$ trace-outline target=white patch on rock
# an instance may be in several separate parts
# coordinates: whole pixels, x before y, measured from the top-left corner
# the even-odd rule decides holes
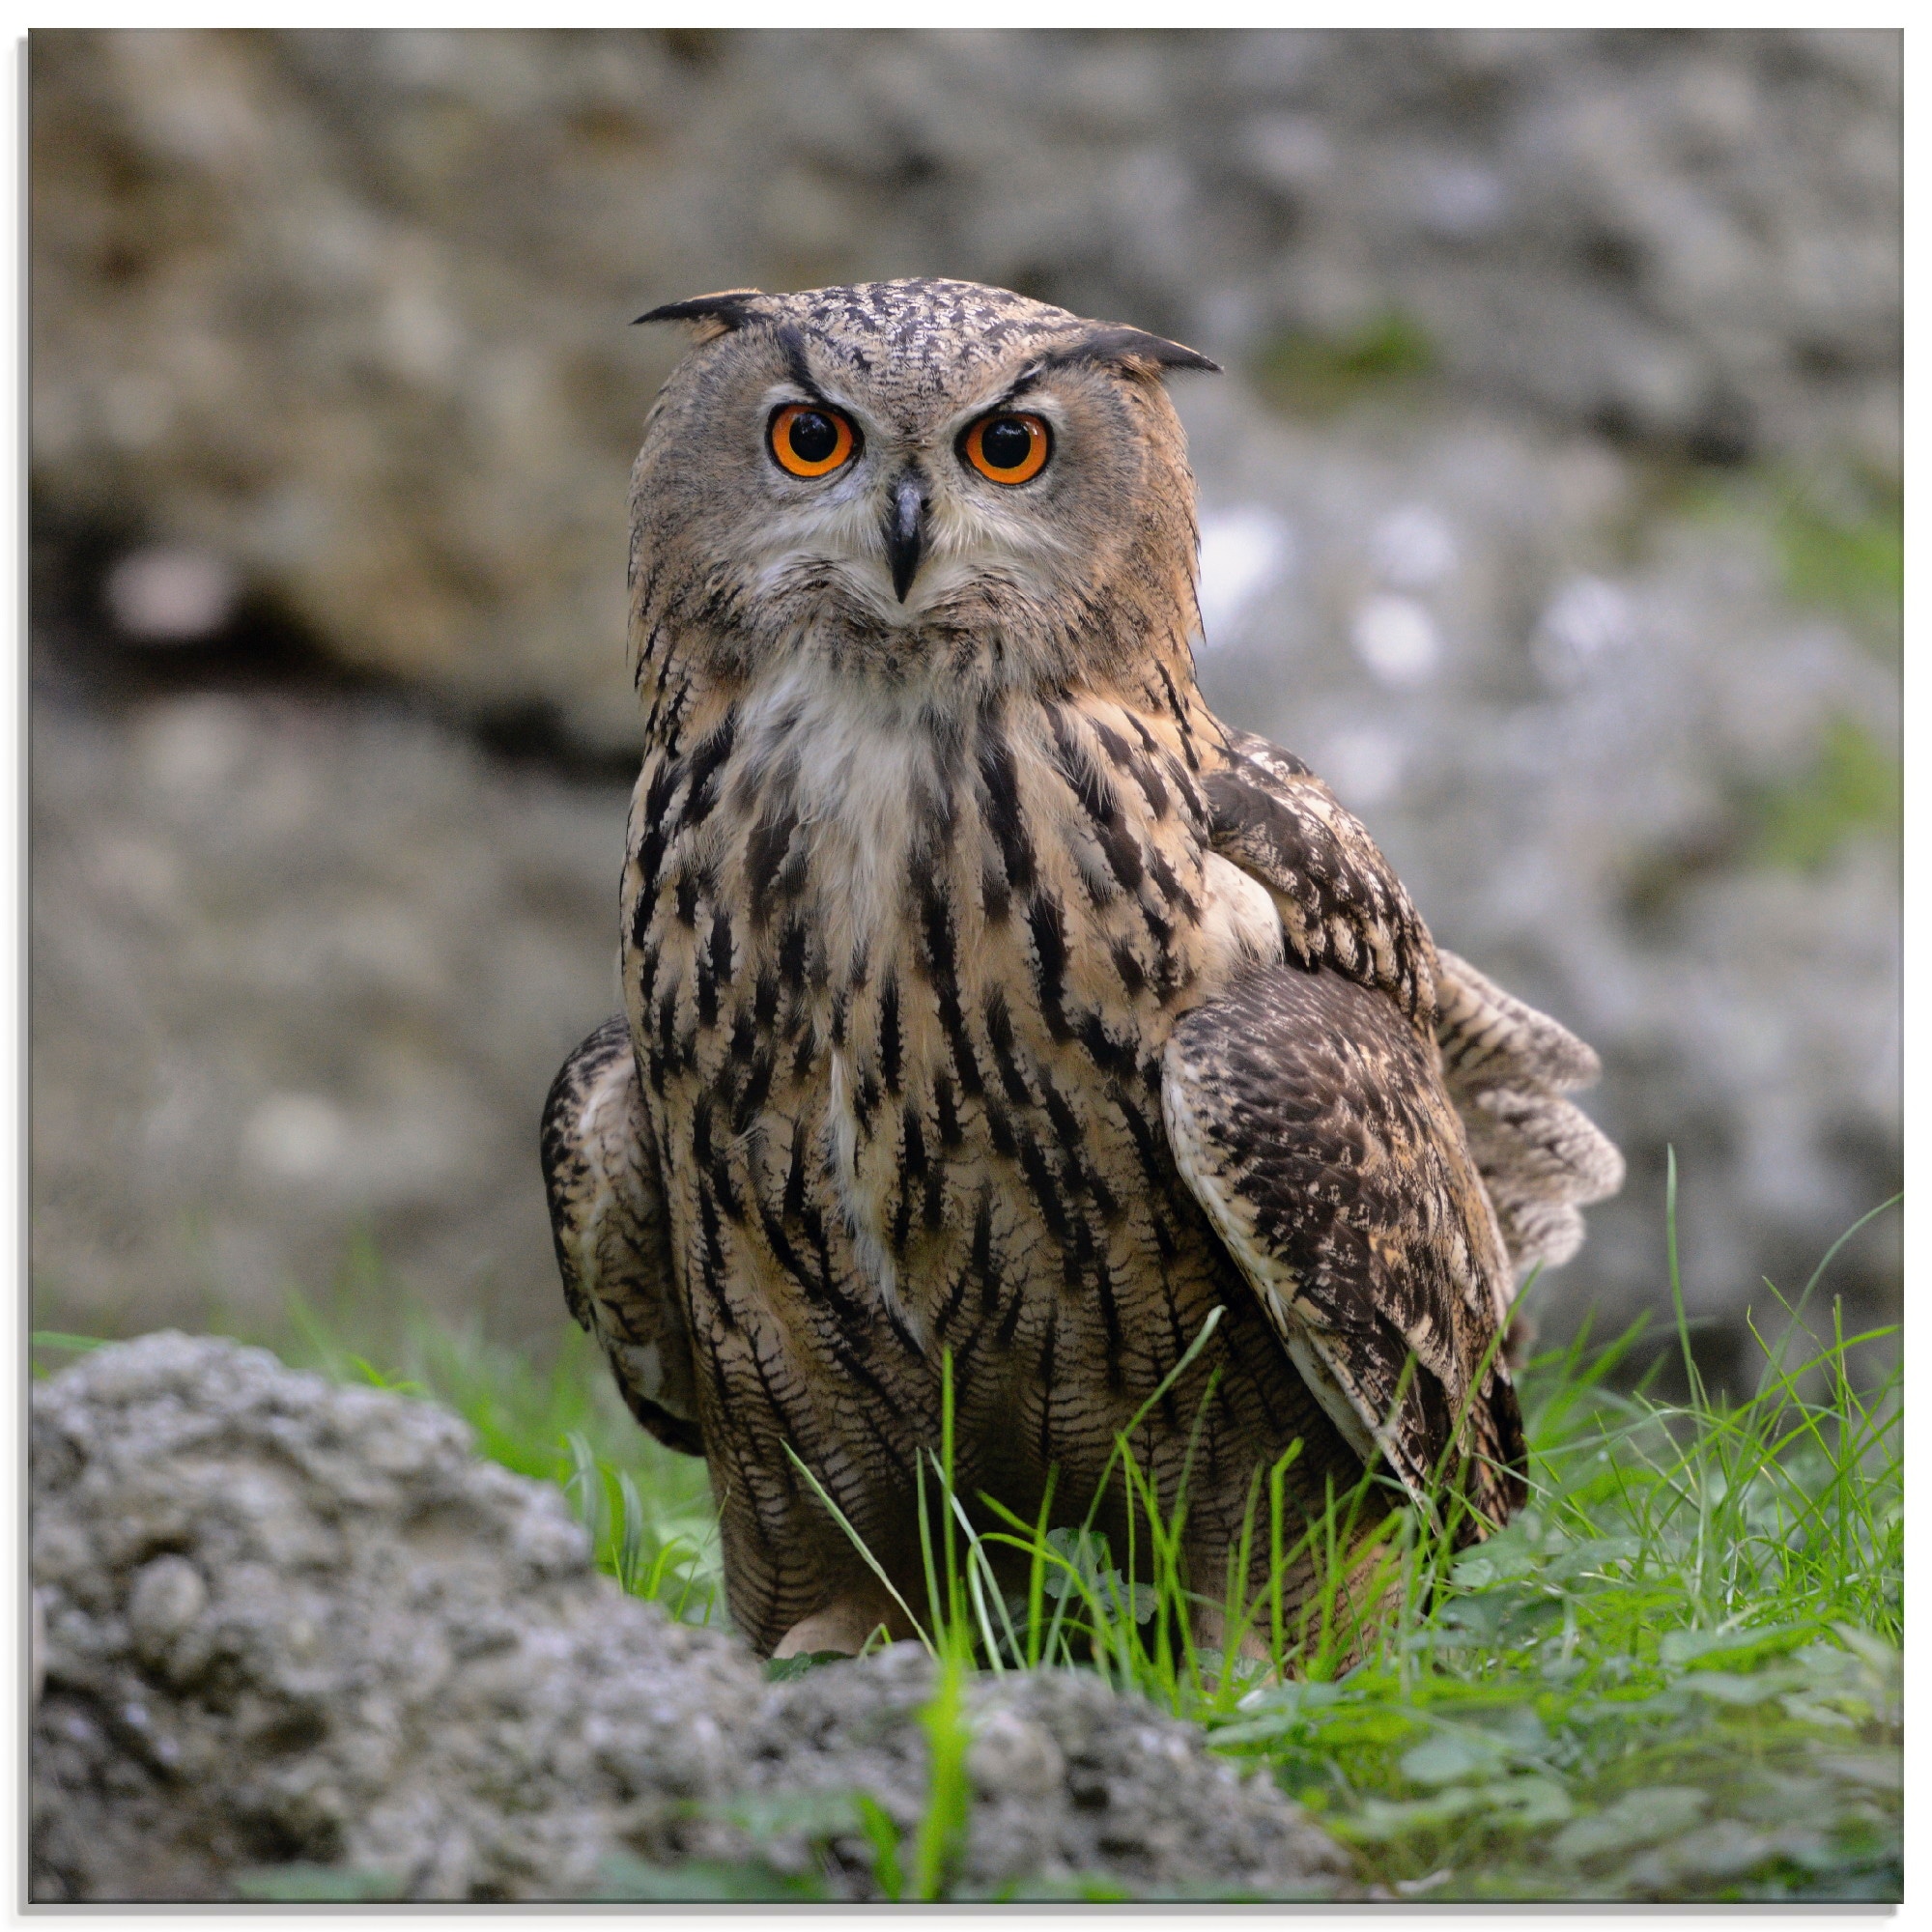
[[[1406,760],[1402,741],[1390,732],[1373,725],[1338,730],[1326,742],[1319,768],[1339,798],[1352,810],[1368,809],[1387,802],[1398,792],[1405,773]]]
[[[1371,537],[1371,554],[1380,581],[1399,592],[1431,590],[1452,575],[1461,561],[1461,548],[1453,526],[1440,511],[1426,503],[1409,503],[1395,508],[1378,525]]]

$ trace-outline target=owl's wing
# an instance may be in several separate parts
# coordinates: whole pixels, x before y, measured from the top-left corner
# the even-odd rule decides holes
[[[1558,1153],[1578,1157],[1584,1142],[1552,1113],[1551,1080],[1585,1070],[1588,1049],[1437,951],[1406,894],[1365,829],[1297,759],[1251,733],[1228,733],[1228,762],[1206,778],[1213,848],[1267,888],[1281,919],[1289,968],[1259,968],[1179,1023],[1164,1065],[1164,1102],[1177,1160],[1270,1314],[1304,1378],[1361,1454],[1378,1448],[1410,1493],[1427,1503],[1447,1459],[1468,1455],[1467,1494],[1481,1516],[1499,1521],[1521,1500],[1524,1450],[1519,1407],[1498,1342],[1513,1300],[1508,1238],[1533,1225],[1527,1216],[1503,1225],[1502,1212],[1542,1198]],[[1435,1039],[1445,997],[1460,1087],[1452,1086]],[[1470,1112],[1484,1151],[1471,1147]],[[1491,1172],[1505,1205],[1491,1201]]]
[[[1558,1023],[1515,998],[1452,952],[1436,950],[1437,1038],[1447,1092],[1457,1106],[1519,1282],[1534,1265],[1556,1266],[1574,1257],[1584,1237],[1582,1207],[1615,1194],[1624,1180],[1624,1159],[1615,1146],[1562,1094],[1593,1083],[1601,1070],[1596,1053]]]
[[[1433,1518],[1444,1489],[1460,1484],[1472,1511],[1458,1526],[1464,1538],[1504,1520],[1523,1499],[1525,1449],[1517,1399],[1497,1345],[1508,1267],[1492,1215],[1434,1063],[1434,1044],[1411,1026],[1385,992],[1329,972],[1264,964],[1245,971],[1220,996],[1181,1016],[1163,1052],[1163,1113],[1176,1163],[1259,1297],[1296,1370],[1366,1464],[1381,1456],[1417,1505]]]
[[[1389,991],[1417,1024],[1433,1024],[1442,1059],[1442,1080],[1456,1108],[1499,1224],[1516,1282],[1537,1265],[1554,1266],[1574,1257],[1583,1239],[1582,1207],[1617,1192],[1625,1167],[1617,1149],[1563,1094],[1595,1082],[1601,1067],[1594,1051],[1553,1020],[1504,991],[1460,957],[1436,946],[1369,834],[1300,761],[1254,734],[1230,731],[1230,762],[1208,780],[1214,848],[1267,886],[1283,920],[1290,956],[1304,965],[1327,967]]]
[[[704,1453],[694,1396],[691,1344],[674,1283],[655,1141],[643,1106],[628,1022],[619,1014],[596,1029],[565,1062],[550,1091],[541,1126],[541,1151],[556,1254],[569,1313],[604,1347],[619,1389],[639,1422],[667,1446],[692,1455]]]

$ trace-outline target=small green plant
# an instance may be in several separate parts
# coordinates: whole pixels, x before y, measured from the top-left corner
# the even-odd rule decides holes
[[[1427,375],[1436,366],[1436,350],[1424,328],[1412,316],[1392,308],[1334,334],[1297,328],[1282,331],[1268,341],[1256,359],[1254,373],[1264,395],[1277,407],[1293,413],[1326,415],[1373,392]]]
[[[1749,856],[1757,863],[1804,871],[1817,870],[1848,838],[1863,831],[1896,842],[1903,833],[1903,767],[1897,753],[1880,743],[1858,722],[1841,714],[1826,720],[1812,762],[1782,786],[1760,793],[1747,802],[1747,810],[1752,829]]]
[[[235,1890],[242,1899],[265,1903],[340,1905],[397,1901],[405,1896],[406,1879],[394,1872],[301,1861],[245,1869],[235,1878]]]
[[[1752,528],[1766,537],[1787,592],[1797,602],[1851,619],[1862,637],[1895,666],[1900,642],[1905,557],[1902,491],[1897,481],[1858,466],[1760,465],[1725,472],[1662,465],[1654,466],[1637,499],[1642,506],[1631,535],[1662,514]]]
[[[677,1619],[707,1623],[719,1600],[715,1524],[706,1517],[676,1518],[646,1506],[632,1468],[618,1466],[596,1454],[582,1432],[572,1431],[565,1438],[574,1468],[564,1487],[591,1537],[598,1566],[615,1578],[627,1594],[659,1603]]]
[[[711,1861],[690,1861],[667,1867],[630,1855],[615,1855],[605,1860],[588,1901],[599,1903],[720,1904],[765,1902],[815,1903],[828,1901],[830,1894],[817,1873],[790,1874],[753,1859],[734,1863]]]
[[[30,1332],[30,1375],[35,1379],[43,1379],[74,1355],[88,1352],[106,1345],[106,1338],[92,1337],[54,1330],[35,1329]]]
[[[1777,492],[1776,531],[1788,588],[1797,599],[1895,626],[1903,599],[1904,543],[1902,493],[1896,484],[1868,474],[1857,474],[1830,494],[1786,478]]]
[[[952,1624],[938,1662],[937,1684],[920,1718],[928,1751],[928,1794],[913,1845],[912,1896],[923,1903],[947,1896],[950,1880],[965,1839],[972,1796],[967,1765],[972,1734],[964,1704],[966,1681],[971,1671],[971,1652],[963,1622]]]

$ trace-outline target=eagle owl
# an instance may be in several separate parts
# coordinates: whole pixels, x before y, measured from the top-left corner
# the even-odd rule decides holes
[[[1215,365],[1178,344],[976,284],[913,279],[781,296],[735,290],[652,310],[696,338],[650,410],[632,487],[631,627],[646,735],[621,885],[621,1013],[593,1034],[561,1069],[545,1112],[543,1153],[564,1291],[644,1429],[710,1464],[732,1619],[762,1652],[851,1648],[898,1612],[797,1466],[810,1469],[910,1605],[923,1599],[917,1487],[941,1427],[943,1356],[953,1364],[957,1492],[1080,1521],[1122,1430],[1170,1505],[1183,1485],[1189,1573],[1219,1597],[1262,1471],[1300,1442],[1287,1480],[1303,1512],[1377,1469],[1384,1508],[1459,1485],[1474,1533],[1506,1518],[1524,1492],[1522,1423],[1499,1340],[1521,1271],[1575,1251],[1583,1203],[1618,1184],[1618,1155],[1561,1094],[1597,1070],[1590,1050],[1437,946],[1366,831],[1298,759],[1214,718],[1195,688],[1195,497],[1166,373]],[[1223,1315],[1185,1374],[1171,1376],[1216,1308]],[[1121,1533],[1121,1498],[1103,1495],[1099,1523]]]

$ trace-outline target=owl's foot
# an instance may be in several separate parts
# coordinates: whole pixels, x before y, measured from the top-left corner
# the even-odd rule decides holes
[[[874,1633],[884,1627],[887,1642],[914,1637],[917,1633],[899,1605],[879,1584],[869,1581],[851,1587],[791,1627],[774,1649],[774,1659],[827,1652],[857,1656]]]
[[[1196,1605],[1193,1617],[1193,1635],[1197,1648],[1224,1652],[1227,1647],[1227,1621],[1222,1606],[1210,1604]],[[1251,1622],[1243,1631],[1235,1653],[1236,1658],[1244,1662],[1272,1663],[1268,1641]],[[1276,1681],[1272,1669],[1267,1681]]]

